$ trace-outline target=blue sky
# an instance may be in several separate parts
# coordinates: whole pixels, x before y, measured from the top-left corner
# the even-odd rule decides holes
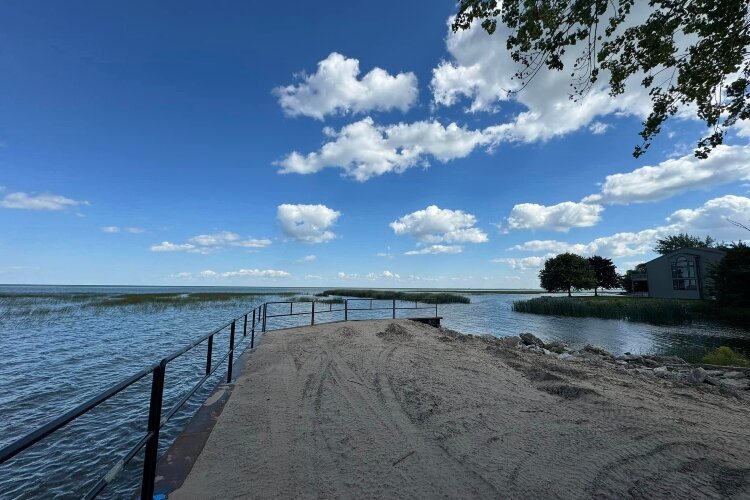
[[[743,123],[730,133],[726,146],[704,163],[693,158],[691,148],[704,131],[688,109],[669,123],[646,155],[637,160],[630,156],[649,100],[638,86],[616,100],[598,87],[579,105],[568,100],[566,74],[545,74],[518,96],[508,97],[513,67],[506,54],[502,29],[493,38],[478,30],[452,36],[447,25],[454,3],[416,2],[263,4],[182,2],[112,4],[83,2],[8,2],[0,27],[0,283],[73,284],[446,287],[520,288],[538,286],[537,272],[545,257],[563,251],[611,256],[622,270],[650,258],[654,238],[682,230],[734,241],[744,235],[725,219],[750,220],[750,127]]]

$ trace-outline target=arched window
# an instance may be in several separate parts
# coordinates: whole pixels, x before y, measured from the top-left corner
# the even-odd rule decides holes
[[[679,256],[676,260],[672,262],[672,268],[673,290],[697,290],[697,278],[695,266],[695,262],[691,259],[690,260],[684,256]]]

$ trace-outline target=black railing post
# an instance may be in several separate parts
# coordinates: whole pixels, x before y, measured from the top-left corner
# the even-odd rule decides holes
[[[393,299],[392,308],[393,306],[393,314],[392,316],[394,320],[396,317],[396,301],[397,300]]]
[[[231,325],[230,334],[229,354],[228,361],[227,383],[231,383],[232,374],[233,366],[233,355],[235,335],[235,321],[232,321]]]
[[[246,337],[247,333],[247,325],[248,319],[248,315],[247,312],[244,316],[243,333],[243,337]]]
[[[161,423],[161,415],[166,363],[166,359],[162,359],[159,365],[154,369],[152,382],[147,431],[151,436],[146,446],[143,468],[141,491],[141,498],[151,500],[154,494],[154,486],[156,474],[156,468],[158,457],[159,434]]]
[[[344,299],[344,321],[348,321],[348,299]]]
[[[206,370],[206,375],[209,375],[211,372],[212,359],[213,339],[213,335],[210,335],[208,339],[207,349]]]
[[[253,309],[253,314],[251,332],[251,340],[250,344],[251,350],[254,346],[254,339],[256,320],[256,309]]]
[[[267,312],[267,303],[263,303],[263,313],[262,328],[262,332],[266,332]]]
[[[315,323],[315,301],[314,299],[311,303],[311,325],[314,325]]]
[[[438,315],[438,300],[436,297],[435,302],[435,316],[437,319]]]

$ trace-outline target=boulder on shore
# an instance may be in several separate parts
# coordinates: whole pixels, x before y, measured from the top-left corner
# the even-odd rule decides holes
[[[707,371],[701,367],[697,367],[690,371],[688,377],[688,381],[695,384],[699,384],[705,382],[708,377]],[[707,382],[710,383],[712,382]]]
[[[552,352],[557,354],[561,354],[567,352],[568,348],[567,344],[563,342],[559,341],[554,341],[547,343],[543,346],[548,350]]]
[[[602,348],[589,344],[587,344],[583,349],[583,351],[602,356],[610,358],[613,357],[609,352]]]
[[[520,335],[521,341],[526,345],[534,345],[540,347],[544,347],[544,342],[539,338],[529,332],[525,332]]]

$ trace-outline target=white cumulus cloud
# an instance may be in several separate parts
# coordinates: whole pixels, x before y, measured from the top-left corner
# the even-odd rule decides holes
[[[198,273],[198,276],[204,278],[234,278],[243,277],[266,278],[284,278],[292,275],[286,271],[270,269],[241,269],[237,271],[233,271],[219,272],[211,270],[205,270]]]
[[[154,252],[178,252],[199,253],[203,253],[196,246],[188,243],[178,244],[172,243],[168,241],[164,241],[162,242],[151,246],[150,250]]]
[[[344,174],[362,182],[376,176],[391,172],[399,173],[416,166],[426,167],[430,158],[434,158],[443,163],[468,156],[478,145],[489,144],[492,138],[481,131],[463,128],[454,123],[444,126],[436,121],[421,121],[384,126],[376,125],[371,117],[344,126],[339,132],[328,130],[331,140],[323,145],[320,150],[304,154],[293,152],[275,164],[280,167],[280,173],[312,174],[326,168],[338,168],[343,170]]]
[[[405,255],[412,256],[417,255],[440,254],[446,253],[451,254],[461,253],[463,249],[461,245],[445,245],[435,244],[418,249],[405,252]]]
[[[417,79],[413,72],[393,74],[376,67],[359,79],[360,71],[359,60],[333,52],[325,59],[319,62],[317,71],[311,75],[301,74],[299,83],[275,88],[274,92],[285,112],[291,116],[305,115],[321,120],[327,115],[358,113],[374,110],[383,110],[398,109],[405,112],[415,103],[418,95]]]
[[[314,205],[296,204],[282,204],[277,207],[277,217],[283,233],[294,240],[305,243],[314,244],[327,242],[335,238],[336,234],[330,230],[342,213],[321,204]]]
[[[595,203],[620,204],[637,203],[659,201],[692,190],[702,189],[735,181],[750,180],[750,146],[737,146],[721,145],[716,147],[710,156],[704,160],[697,158],[691,153],[679,158],[668,159],[654,166],[644,166],[630,172],[614,174],[607,176],[601,188],[601,192],[587,197],[584,201]]]
[[[290,273],[281,270],[267,269],[241,269],[239,270],[219,273],[221,277],[228,277],[232,278],[237,277],[250,277],[273,278],[281,278],[290,276]]]
[[[423,243],[483,243],[488,241],[487,234],[475,226],[477,220],[475,216],[460,210],[442,209],[435,205],[431,205],[424,209],[408,214],[389,224],[397,235],[409,235]]]
[[[568,252],[586,256],[596,254],[612,258],[620,258],[650,254],[658,238],[685,232],[701,236],[708,234],[720,240],[732,241],[746,238],[747,232],[731,224],[727,219],[750,219],[750,198],[732,195],[726,195],[706,202],[698,208],[677,210],[665,219],[668,224],[633,232],[621,232],[597,238],[587,243],[571,243],[554,240],[533,240],[514,246],[510,250],[559,253]]]
[[[500,258],[492,259],[491,262],[498,263],[502,263],[506,264],[513,269],[523,270],[530,269],[537,269],[543,267],[546,259],[554,255],[554,254],[544,256],[532,256],[520,258]]]
[[[187,241],[200,247],[213,248],[218,248],[226,246],[232,246],[246,248],[264,248],[272,244],[271,240],[264,238],[244,238],[236,233],[228,231],[221,231],[221,232],[210,234],[203,234],[192,237]]]
[[[348,280],[355,279],[359,277],[359,275],[355,273],[352,273],[338,272],[336,276],[340,279]]]
[[[570,228],[581,227],[590,227],[596,225],[601,219],[602,206],[597,204],[579,203],[569,201],[550,206],[528,203],[519,204],[515,205],[507,219],[507,229],[545,229],[563,232],[567,232]]]
[[[126,232],[132,234],[141,234],[145,232],[145,230],[141,228],[135,227],[126,227],[122,228],[117,226],[105,226],[100,228],[101,231],[105,233],[113,234],[122,232]]]
[[[651,107],[647,91],[638,85],[637,78],[624,95],[612,99],[606,85],[607,75],[600,75],[599,82],[583,100],[577,102],[569,98],[570,72],[543,69],[519,92],[522,82],[512,77],[521,69],[520,63],[512,61],[506,45],[509,30],[500,24],[495,34],[489,35],[477,25],[466,31],[449,32],[446,43],[451,58],[434,68],[431,85],[434,104],[438,106],[452,106],[463,100],[470,101],[467,110],[471,112],[496,112],[502,105],[514,102],[526,108],[510,121],[488,129],[501,141],[535,142],[548,140],[590,126],[593,134],[603,133],[607,128],[598,118],[614,114],[644,117]],[[577,54],[572,50],[565,57],[567,67],[571,67]]]
[[[88,202],[74,200],[60,195],[48,194],[30,194],[22,192],[15,192],[7,194],[0,199],[0,207],[12,209],[16,209],[42,211],[59,211],[83,205],[88,205]]]
[[[177,252],[196,253],[206,255],[219,251],[227,247],[252,248],[264,248],[272,244],[271,240],[264,238],[260,239],[256,238],[243,238],[239,234],[228,231],[223,231],[218,233],[208,234],[202,234],[189,238],[187,242],[178,244],[167,241],[151,246],[151,251],[158,252]],[[136,228],[127,228],[131,233]]]

